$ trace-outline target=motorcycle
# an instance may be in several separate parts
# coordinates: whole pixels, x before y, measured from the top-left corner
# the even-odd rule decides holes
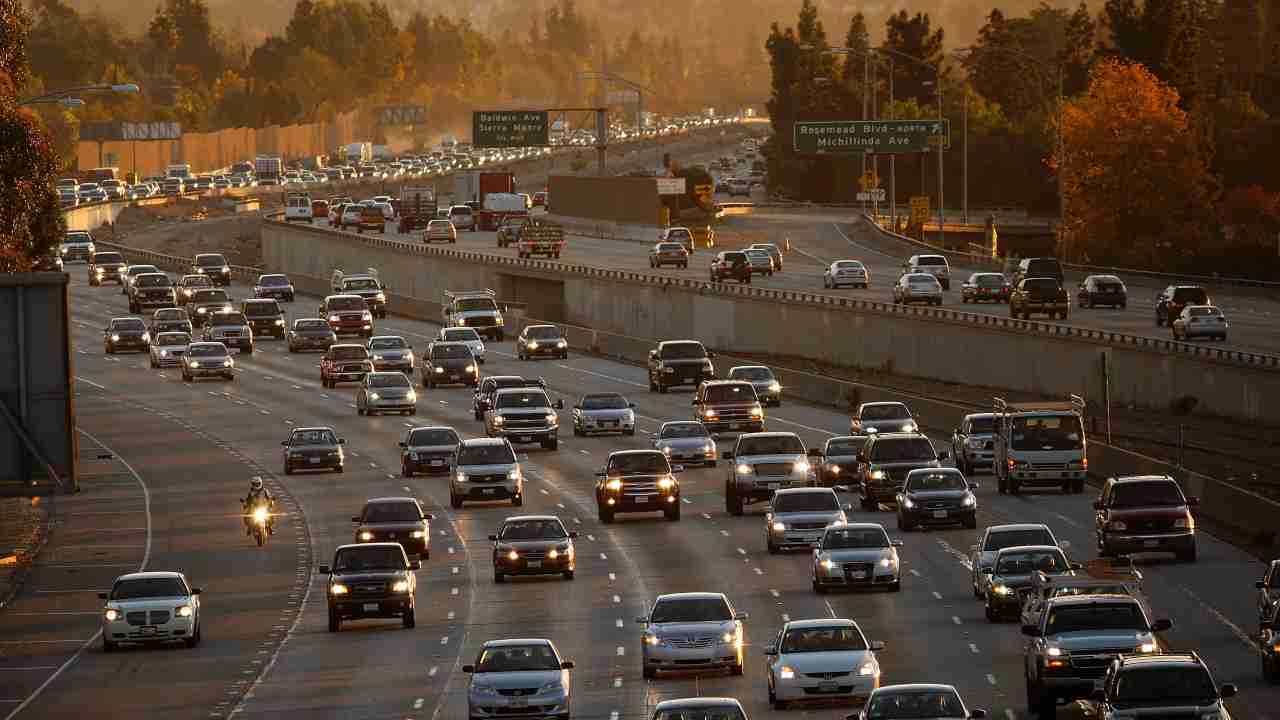
[[[259,548],[264,545],[267,537],[270,533],[271,514],[269,507],[266,503],[260,503],[252,508],[249,515],[252,533]]]

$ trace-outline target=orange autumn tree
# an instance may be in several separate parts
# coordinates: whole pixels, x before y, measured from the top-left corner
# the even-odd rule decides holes
[[[1064,241],[1070,258],[1099,264],[1148,267],[1156,269],[1183,269],[1194,264],[1195,258],[1214,251],[1215,230],[1213,204],[1218,185],[1209,171],[1209,151],[1179,105],[1179,94],[1140,64],[1104,58],[1093,67],[1086,95],[1065,102],[1060,117],[1064,151],[1048,159],[1050,167],[1061,176],[1065,205]]]

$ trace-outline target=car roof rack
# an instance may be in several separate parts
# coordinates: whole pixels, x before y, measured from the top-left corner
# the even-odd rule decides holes
[[[1025,402],[1011,403],[1000,397],[992,397],[994,414],[1005,415],[1028,412],[1072,412],[1083,417],[1086,409],[1086,403],[1083,397],[1079,395],[1071,394],[1067,401],[1057,401]]]

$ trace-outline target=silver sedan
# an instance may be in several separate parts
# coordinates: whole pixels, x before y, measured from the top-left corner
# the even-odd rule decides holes
[[[893,289],[893,300],[895,304],[925,303],[935,305],[942,305],[942,288],[938,281],[933,275],[925,273],[910,273],[902,276],[895,285]]]
[[[861,261],[853,260],[840,260],[833,263],[823,271],[823,287],[829,289],[834,289],[844,285],[848,285],[859,288],[867,288],[871,279],[869,272]]]
[[[573,408],[573,434],[579,436],[603,432],[620,432],[625,435],[634,435],[636,426],[635,421],[634,403],[628,401],[623,395],[616,393],[591,393],[583,396]]]
[[[702,463],[714,468],[717,458],[717,445],[702,423],[694,421],[671,421],[663,423],[659,430],[653,437],[653,447],[666,455],[670,461],[689,465],[693,463]]]
[[[571,718],[572,695],[571,672],[575,663],[563,659],[553,643],[546,639],[489,640],[482,647],[475,663],[464,665],[462,670],[471,676],[468,692],[468,717],[475,720],[500,717],[505,718],[546,717]]]

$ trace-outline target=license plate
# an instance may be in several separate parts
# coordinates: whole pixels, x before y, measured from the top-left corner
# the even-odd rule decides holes
[[[524,435],[516,438],[517,442],[532,442],[532,436]]]
[[[651,501],[651,496],[645,495],[639,495],[641,496],[636,496],[635,500],[638,504],[641,503],[647,503]]]
[[[948,515],[947,511],[943,510],[933,511],[933,517],[937,519],[945,519]]]
[[[157,627],[142,627],[141,630],[141,634],[146,635],[154,635],[157,631]]]
[[[530,568],[537,569],[542,567],[542,561],[528,561],[526,565]]]
[[[769,483],[767,484],[767,488],[771,490],[776,490],[780,488],[780,483]]]
[[[308,459],[309,463],[312,464],[319,464],[321,460],[320,458],[313,457]]]
[[[735,429],[744,429],[748,426],[744,423],[734,423],[732,427]]]
[[[491,495],[494,494],[495,490],[494,488],[483,488],[482,491],[483,494]]]
[[[850,573],[850,578],[858,580],[862,580],[867,578],[867,573],[864,571],[854,571]]]
[[[378,603],[366,603],[362,605],[365,612],[377,612],[380,607]]]
[[[1157,547],[1161,544],[1159,540],[1151,539],[1153,540],[1147,540],[1143,543],[1145,547]]]
[[[450,374],[448,379],[454,380],[458,380],[461,376],[457,374]]]
[[[817,691],[825,693],[831,693],[838,692],[839,686],[834,682],[823,681],[818,684]]]
[[[441,459],[434,459],[430,461],[430,465],[435,466],[440,466],[444,465],[444,461]]]
[[[514,708],[522,708],[527,707],[528,700],[524,698],[513,698],[510,702],[510,706]]]

